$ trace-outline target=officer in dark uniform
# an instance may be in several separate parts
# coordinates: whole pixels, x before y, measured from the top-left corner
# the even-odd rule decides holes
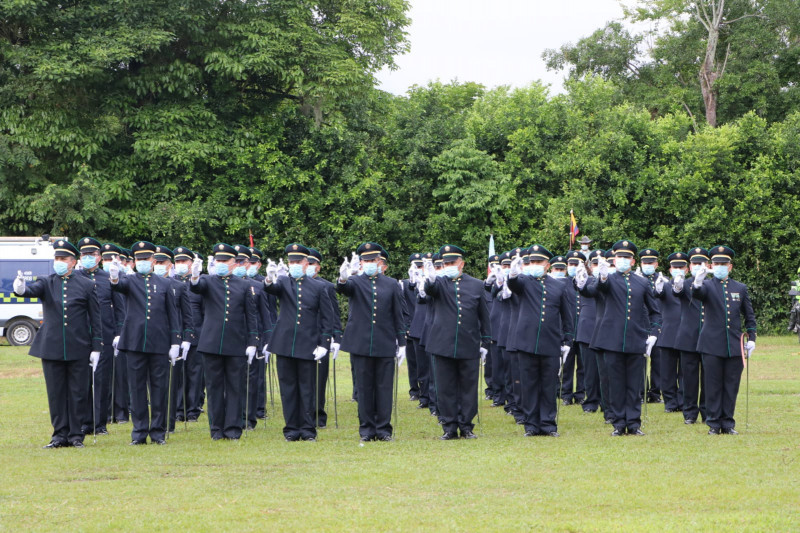
[[[419,267],[414,260],[412,267],[409,271],[408,287],[404,287],[404,294],[410,290],[414,293],[414,297],[408,304],[408,308],[414,308],[413,313],[409,313],[411,317],[407,338],[407,351],[413,342],[417,363],[417,379],[419,390],[419,409],[430,408],[432,396],[433,383],[430,360],[431,356],[425,351],[425,347],[421,340],[427,316],[428,306],[417,297],[416,292],[419,276],[422,272],[423,259],[432,260],[433,254],[429,252],[425,254],[419,254]],[[417,254],[412,255],[413,259]]]
[[[608,262],[600,261],[598,267],[598,279],[588,280],[584,271],[579,280],[576,274],[576,285],[588,296],[602,295],[604,302],[602,315],[597,313],[595,333],[601,333],[593,338],[593,348],[603,352],[609,378],[609,402],[613,417],[614,430],[611,436],[621,436],[625,434],[644,435],[641,429],[641,404],[640,395],[643,389],[644,356],[649,354],[660,332],[661,317],[657,302],[649,283],[645,278],[631,274],[638,248],[626,239],[613,244],[612,250],[615,254],[616,272],[610,274]]]
[[[652,350],[650,358],[650,380],[648,384],[647,399],[648,403],[662,403],[661,368],[661,348],[657,345]],[[657,271],[658,265],[659,254],[657,250],[648,248],[639,252],[639,256],[641,273],[648,281],[652,290],[655,291],[656,285],[656,281],[661,274]]]
[[[699,415],[705,420],[706,415],[705,402],[705,389],[700,387],[703,372],[701,355],[697,350],[699,334],[703,327],[705,316],[705,309],[702,301],[692,297],[691,285],[694,279],[694,275],[707,266],[709,259],[709,252],[705,248],[695,247],[689,253],[690,269],[689,276],[681,282],[676,279],[673,283],[673,291],[681,297],[682,306],[679,330],[676,337],[676,348],[680,351],[681,385],[683,400],[682,410],[685,424],[695,424]]]
[[[43,307],[43,323],[32,344],[29,354],[41,359],[53,431],[51,442],[44,448],[56,448],[68,446],[83,448],[84,432],[82,426],[90,404],[86,383],[90,380],[90,371],[96,370],[103,348],[102,320],[95,283],[74,271],[77,262],[78,250],[66,240],[58,240],[54,246],[54,274],[40,278],[27,285],[21,271],[12,285],[16,296],[39,299]]]
[[[579,345],[575,342],[573,337],[571,348],[563,363],[560,395],[563,405],[582,404],[585,398],[585,382],[584,367],[579,352]],[[575,289],[570,277],[567,273],[567,256],[553,256],[550,260],[550,276],[567,282],[567,287],[575,309],[575,322],[572,329],[573,335],[576,331],[580,307],[580,294]],[[570,253],[582,259],[582,255],[575,250]]]
[[[108,274],[100,265],[102,244],[94,238],[84,237],[77,242],[82,269],[78,272],[94,282],[103,324],[103,347],[94,377],[94,406],[89,402],[84,418],[83,428],[85,433],[92,433],[96,421],[96,435],[108,435],[106,425],[108,416],[111,393],[112,368],[114,356],[113,340],[120,332],[124,319],[124,303],[119,293],[112,292]],[[91,375],[86,383],[87,397],[91,398],[92,388]]]
[[[191,348],[193,340],[196,344],[192,306],[187,285],[174,277],[173,266],[174,252],[167,247],[162,245],[157,245],[154,257],[155,261],[153,270],[155,275],[165,278],[170,282],[175,299],[181,325],[181,333],[180,356],[177,360],[173,362],[171,392],[168,396],[170,403],[168,407],[168,430],[171,434],[175,429],[175,423],[178,418],[179,399],[182,402],[182,386],[184,381],[185,361]],[[183,415],[182,408],[180,414],[182,421]]]
[[[501,322],[504,352],[506,359],[508,379],[510,383],[508,408],[518,425],[524,425],[524,416],[522,402],[522,393],[518,355],[511,342],[514,337],[519,317],[520,301],[519,295],[510,290],[507,286],[507,274],[499,297],[507,302]],[[508,253],[508,264],[510,268],[512,258],[521,257],[524,263],[528,253],[526,248],[518,247]],[[529,270],[529,257],[528,264],[522,268]],[[506,257],[501,263],[506,264]]]
[[[705,279],[709,272],[706,268],[699,271],[692,283],[692,296],[704,303],[705,320],[698,339],[697,351],[702,354],[703,362],[705,395],[707,414],[706,423],[709,427],[709,434],[736,434],[734,412],[745,358],[749,358],[755,348],[756,330],[756,318],[748,293],[747,286],[730,278],[735,252],[728,246],[721,245],[710,248],[713,279]],[[748,339],[744,347],[746,353],[742,354],[743,335]]]
[[[424,362],[420,363],[417,359],[425,359],[417,354],[418,344],[409,335],[411,326],[416,310],[417,295],[413,281],[416,271],[422,268],[422,253],[414,253],[409,256],[409,277],[400,281],[403,296],[405,313],[404,320],[407,339],[407,365],[409,384],[409,395],[411,400],[427,404],[423,397],[427,397],[427,392],[423,391],[422,381],[427,382],[427,376],[420,375],[427,367]]]
[[[172,392],[177,398],[176,413],[178,421],[184,421],[184,412],[187,421],[196,423],[202,411],[203,399],[203,364],[202,359],[197,350],[198,343],[204,318],[204,305],[202,296],[189,290],[191,265],[196,256],[202,261],[203,257],[199,253],[195,252],[184,246],[180,246],[174,249],[174,281],[184,285],[191,312],[191,327],[194,333],[189,339],[189,349],[185,351],[185,344],[182,343],[181,363],[183,375]]]
[[[655,282],[655,295],[659,299],[662,318],[662,331],[655,348],[660,349],[661,367],[660,372],[661,380],[660,385],[665,407],[665,412],[672,413],[682,411],[682,392],[679,382],[679,361],[680,353],[676,346],[682,311],[682,303],[680,295],[675,293],[672,286],[678,279],[682,283],[685,278],[688,256],[685,252],[674,252],[667,257],[670,267],[670,280],[659,274]]]
[[[581,360],[584,371],[584,380],[585,396],[582,407],[585,413],[595,413],[601,405],[602,399],[598,362],[599,356],[597,352],[590,347],[591,340],[594,330],[596,314],[596,299],[584,296],[578,291],[576,295],[576,318],[577,324],[576,328],[575,341],[579,346]],[[587,269],[587,273],[591,275],[591,260],[602,254],[602,251],[595,250],[589,254],[587,262],[583,261],[583,254],[572,250],[568,254],[568,275],[572,284],[579,268]]]
[[[325,356],[317,362],[319,366],[319,381],[317,391],[317,426],[324,429],[327,425],[327,414],[325,407],[326,393],[330,368],[330,359],[338,356],[342,334],[341,317],[335,285],[327,280],[319,276],[319,272],[322,266],[322,254],[314,248],[309,248],[308,265],[306,269],[306,276],[323,284],[327,292],[329,301],[331,305],[331,316],[334,325],[331,342],[330,356]]]
[[[259,332],[260,350],[263,356],[258,358],[249,366],[250,392],[250,419],[247,423],[254,428],[258,419],[266,420],[266,379],[267,363],[269,355],[268,346],[269,340],[277,318],[277,300],[275,296],[266,292],[263,283],[264,277],[259,272],[262,265],[263,253],[259,248],[249,247],[249,258],[246,272],[247,278],[253,286],[256,292],[256,307],[259,317]]]
[[[254,360],[258,343],[258,323],[255,300],[255,291],[249,282],[233,274],[234,268],[242,268],[242,262],[237,263],[239,254],[233,246],[223,243],[216,243],[213,248],[215,275],[201,275],[202,259],[193,259],[191,270],[190,290],[203,297],[205,314],[197,350],[202,356],[208,396],[208,412],[210,433],[213,440],[240,438],[244,426],[245,392],[247,373],[247,365]]]
[[[547,269],[554,255],[541,245],[535,244],[528,249],[529,265],[528,275],[522,275],[522,258],[515,258],[510,265],[508,284],[509,289],[519,296],[520,306],[514,337],[509,339],[509,348],[518,353],[520,373],[522,408],[526,436],[544,435],[558,437],[556,422],[559,362],[567,357],[574,339],[575,315],[574,288],[562,280],[547,276]]]
[[[443,431],[442,440],[457,439],[459,430],[462,438],[475,439],[473,420],[477,412],[477,393],[479,365],[488,352],[491,335],[489,316],[484,293],[483,282],[463,273],[465,251],[459,247],[449,244],[441,247],[439,253],[442,259],[444,276],[436,276],[434,266],[429,263],[425,265],[425,279],[422,290],[430,299],[435,311],[431,337],[425,348],[434,355],[434,367],[437,389],[437,407],[441,416]]]
[[[304,275],[308,264],[309,248],[294,242],[285,248],[289,265],[289,276],[279,275],[274,265],[269,266],[264,280],[266,291],[277,296],[279,303],[279,315],[269,343],[269,350],[276,356],[277,368],[285,425],[283,431],[286,441],[309,440],[316,441],[316,391],[317,361],[326,355],[330,346],[334,324],[332,313],[333,306],[330,301],[324,284]]]
[[[115,335],[112,340],[111,347],[113,355],[111,372],[112,380],[108,393],[113,399],[113,405],[109,402],[110,407],[108,421],[114,423],[127,423],[129,419],[129,397],[127,375],[127,360],[124,354],[118,350],[119,335],[124,324],[125,312],[125,298],[121,293],[113,292],[112,301],[115,297],[119,299],[114,305],[115,322],[118,326],[115,331]],[[111,243],[104,243],[101,249],[102,267],[107,274],[115,261],[121,264],[123,256],[123,249]]]
[[[403,309],[403,295],[397,280],[382,274],[379,269],[382,246],[368,241],[357,248],[362,275],[357,275],[358,267],[345,261],[341,266],[336,291],[349,298],[350,315],[342,339],[342,349],[350,353],[351,362],[355,368],[358,393],[359,434],[362,442],[374,440],[391,441],[393,430],[391,423],[393,380],[396,371],[395,358],[400,362],[405,358],[406,346],[406,328]]]
[[[136,260],[136,274],[120,276],[119,266],[112,264],[109,272],[112,289],[126,295],[126,316],[118,346],[118,350],[126,352],[131,403],[132,431],[132,445],[146,444],[148,434],[153,443],[164,445],[167,426],[166,416],[168,388],[168,369],[170,362],[178,359],[181,339],[181,325],[177,304],[170,281],[153,274],[154,256],[156,246],[146,241],[140,241],[131,246]],[[148,406],[148,384],[149,388],[149,411]]]
[[[489,272],[484,287],[487,293],[487,305],[489,309],[492,337],[488,354],[486,367],[491,367],[492,383],[490,393],[492,401],[491,407],[505,407],[505,388],[506,372],[504,360],[498,344],[498,334],[500,330],[500,321],[504,303],[497,298],[499,288],[496,283],[498,279],[503,277],[500,256],[496,254],[489,257]]]
[[[436,376],[434,366],[435,362],[433,354],[427,350],[427,344],[435,313],[435,308],[429,304],[429,300],[427,296],[418,296],[417,304],[424,306],[425,310],[420,331],[420,346],[425,352],[428,358],[430,376],[429,383],[429,400],[428,407],[432,416],[438,416],[438,412],[436,408],[436,397],[437,393],[436,380]],[[437,275],[443,275],[441,258],[438,253],[432,253],[428,252],[423,260],[423,264],[427,261],[432,262]],[[416,285],[418,293],[424,282],[417,280]]]

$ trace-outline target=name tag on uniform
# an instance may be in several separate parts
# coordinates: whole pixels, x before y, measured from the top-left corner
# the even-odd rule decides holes
[[[732,301],[739,301],[740,299],[740,293],[731,293],[731,297]]]

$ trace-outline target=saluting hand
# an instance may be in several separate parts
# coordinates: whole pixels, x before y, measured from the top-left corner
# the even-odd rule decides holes
[[[608,277],[610,265],[608,261],[604,257],[599,257],[598,260],[599,275],[602,281],[605,281]]]
[[[518,277],[522,271],[522,264],[523,260],[518,254],[512,261],[509,270],[509,277],[514,278]]]
[[[354,276],[358,274],[361,267],[359,258],[357,254],[353,252],[349,263],[350,271],[350,275]]]
[[[121,266],[118,259],[113,259],[109,268],[109,277],[111,282],[114,283],[118,282]]]
[[[276,279],[280,277],[284,277],[288,276],[288,268],[281,258],[280,258],[277,266],[276,273]]]
[[[273,260],[269,259],[265,272],[266,276],[265,277],[265,284],[271,284],[275,282],[277,278],[277,268],[278,268],[276,264]]]
[[[350,265],[346,257],[340,267],[339,274],[339,281],[345,282],[349,279],[350,275]]]
[[[578,289],[583,289],[588,281],[588,273],[586,269],[584,263],[580,262],[576,269],[575,278],[575,284]]]
[[[663,292],[663,290],[664,286],[667,281],[667,278],[661,273],[659,273],[654,285],[655,285],[655,291],[659,294]]]
[[[24,277],[21,270],[18,270],[18,274],[13,283],[13,289],[16,294],[21,296],[26,291],[26,285]]]
[[[701,286],[709,271],[704,264],[697,273],[693,282],[693,287],[698,288]]]
[[[435,268],[432,261],[428,260],[424,264],[424,271],[425,277],[428,282],[432,284],[436,281],[436,273]]]

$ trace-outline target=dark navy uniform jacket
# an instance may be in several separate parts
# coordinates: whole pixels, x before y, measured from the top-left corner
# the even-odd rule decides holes
[[[647,337],[651,335],[658,336],[660,332],[661,317],[657,301],[647,278],[633,274],[615,272],[608,275],[606,281],[602,281],[598,278],[589,280],[581,292],[588,296],[602,295],[604,303],[603,313],[596,316],[595,334],[591,347],[596,350],[640,354],[645,354]]]
[[[296,279],[289,276],[281,276],[273,283],[265,286],[266,292],[277,296],[279,304],[279,313],[277,322],[272,333],[269,345],[269,351],[278,355],[313,361],[313,351],[318,346],[329,348],[334,322],[331,303],[324,284],[306,276]]]
[[[677,294],[681,301],[681,318],[678,332],[676,336],[675,348],[682,351],[691,352],[697,352],[697,342],[703,325],[705,312],[703,301],[692,297],[691,285],[694,279],[692,276],[684,280],[683,285],[683,290]]]
[[[417,296],[414,283],[413,285],[408,278],[400,281],[401,290],[403,297],[405,330],[407,335],[410,333],[411,326],[416,312],[416,308]]]
[[[513,336],[509,337],[507,349],[511,351],[517,351],[546,356],[560,357],[560,347],[566,345],[571,346],[574,339],[575,315],[574,290],[571,283],[548,276],[537,278],[526,275],[508,278],[508,288],[519,296],[520,308]]]
[[[655,294],[660,302],[660,309],[662,316],[662,324],[661,333],[655,346],[671,349],[677,349],[676,346],[682,311],[682,300],[680,295],[673,292],[673,281],[671,280],[664,284],[661,294],[657,292]]]
[[[499,339],[499,334],[501,330],[501,322],[503,310],[506,304],[506,302],[499,300],[497,296],[500,290],[494,282],[488,285],[484,284],[485,291],[489,293],[492,301],[492,304],[489,310],[491,329],[492,341],[496,343]]]
[[[421,340],[427,319],[427,315],[429,308],[425,301],[421,301],[422,299],[418,298],[415,292],[415,297],[412,303],[414,307],[413,319],[412,320],[409,332],[409,337],[418,340],[422,345]],[[416,292],[416,283],[412,289]]]
[[[576,312],[577,325],[575,338],[576,342],[587,344],[591,344],[592,337],[594,332],[597,309],[597,299],[595,298],[586,296],[576,289],[576,298],[579,303]],[[575,288],[574,277],[571,282]]]
[[[488,349],[491,338],[491,328],[483,281],[464,274],[457,278],[437,277],[433,283],[426,280],[424,289],[435,312],[426,344],[426,350],[436,355],[463,359],[480,358],[480,346]]]
[[[40,299],[43,307],[43,323],[34,340],[28,354],[42,359],[67,361],[87,360],[91,351],[102,351],[103,337],[101,313],[96,292],[96,284],[86,277],[74,271],[68,276],[61,277],[55,273],[26,284],[26,291],[18,296]]]
[[[193,347],[197,345],[201,334],[202,326],[205,314],[203,298],[201,295],[193,292],[189,289],[190,279],[190,275],[174,277],[173,281],[184,285],[185,291],[191,310],[191,325],[193,333],[190,339],[184,339],[189,341]]]
[[[512,292],[511,296],[503,301],[502,299],[503,304],[500,325],[501,328],[499,336],[498,345],[503,348],[509,351],[513,351],[510,346],[511,335],[515,329],[516,323],[519,317],[520,299],[518,294]]]
[[[699,288],[692,287],[692,297],[704,302],[705,320],[699,335],[696,352],[723,357],[741,357],[740,337],[742,333],[742,315],[748,340],[756,341],[756,320],[753,308],[748,294],[747,286],[729,278],[724,281],[714,278],[705,280]]]
[[[403,294],[397,280],[379,273],[371,277],[366,275],[352,276],[344,283],[338,282],[335,289],[349,298],[350,315],[342,338],[341,349],[352,354],[377,357],[394,357],[398,346],[406,346],[406,324],[404,316]]]
[[[254,291],[255,305],[257,313],[258,333],[259,348],[263,348],[264,344],[268,344],[273,330],[274,324],[277,320],[277,316],[273,310],[276,300],[274,296],[267,293],[261,275],[251,278],[242,278],[250,284]],[[256,279],[257,277],[261,277],[261,279]]]
[[[255,300],[255,290],[250,282],[230,275],[226,276],[201,275],[196,285],[190,285],[190,291],[203,296],[205,313],[202,331],[198,344],[198,351],[215,355],[238,356],[244,357],[248,346],[258,346],[258,319]]]
[[[111,346],[114,337],[120,334],[125,318],[125,306],[124,299],[120,293],[111,290],[110,275],[101,268],[96,268],[93,272],[85,269],[79,271],[79,273],[87,277],[95,283],[97,296],[100,307],[103,333],[103,340],[104,346]]]
[[[326,290],[331,307],[331,315],[333,323],[332,340],[337,343],[341,343],[343,331],[341,323],[341,314],[335,284],[318,276],[312,279],[323,284]]]
[[[166,278],[172,283],[172,288],[178,309],[181,326],[181,340],[187,342],[196,343],[192,305],[189,296],[190,292],[185,284],[177,279]]]
[[[138,273],[127,275],[121,275],[117,283],[111,285],[112,289],[125,295],[126,315],[118,346],[119,350],[167,355],[171,345],[179,345],[181,341],[181,324],[176,300],[171,281],[153,274],[143,275]]]

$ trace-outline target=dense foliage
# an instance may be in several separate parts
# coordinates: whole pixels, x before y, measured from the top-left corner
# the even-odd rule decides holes
[[[698,84],[675,85],[680,77],[663,65],[677,65],[677,51],[700,38],[690,20],[679,19],[654,52],[656,57],[675,51],[673,59],[633,64],[628,62],[641,39],[624,33],[623,27],[606,28],[595,47],[565,48],[551,56],[554,67],[571,65],[566,94],[551,96],[547,88],[534,82],[529,87],[487,89],[475,83],[431,83],[399,97],[374,90],[373,74],[406,48],[406,0],[335,0],[315,3],[312,10],[301,0],[108,0],[103,2],[4,0],[0,3],[0,235],[65,234],[74,239],[86,234],[127,245],[139,238],[205,250],[215,241],[245,243],[251,229],[258,245],[274,258],[284,245],[297,240],[319,248],[327,259],[323,271],[330,278],[342,258],[364,239],[381,242],[393,255],[391,274],[404,278],[406,254],[435,249],[452,241],[470,252],[470,272],[482,277],[490,234],[494,234],[498,251],[538,241],[556,252],[566,252],[570,209],[574,209],[582,234],[591,236],[601,248],[623,237],[666,254],[697,245],[730,244],[738,253],[735,277],[750,285],[763,329],[782,325],[789,303],[784,282],[794,273],[800,254],[796,245],[800,212],[800,105],[797,104],[797,30],[791,23],[795,3],[772,2],[782,9],[784,29],[772,17],[748,17],[742,25],[757,26],[749,42],[741,32],[722,35],[737,54],[719,88],[719,126],[712,129],[701,121],[703,99]],[[691,71],[692,60],[674,67]]]

